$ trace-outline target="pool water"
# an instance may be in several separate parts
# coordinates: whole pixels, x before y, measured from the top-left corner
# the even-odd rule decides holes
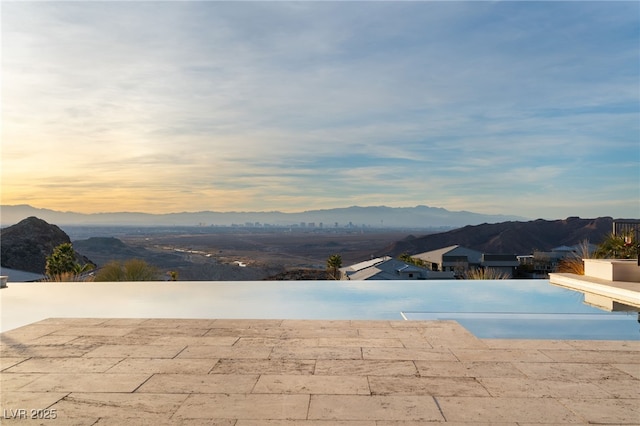
[[[435,281],[339,281],[179,282],[47,283],[9,283],[8,288],[0,290],[1,319],[0,330],[4,331],[50,317],[163,318],[241,318],[264,319],[380,319],[393,320],[454,319],[480,338],[604,339],[640,340],[640,327],[636,313],[611,313],[583,304],[583,294],[551,285],[547,280],[457,280]]]

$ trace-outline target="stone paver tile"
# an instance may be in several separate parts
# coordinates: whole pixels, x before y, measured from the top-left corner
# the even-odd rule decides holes
[[[214,319],[196,319],[174,318],[148,318],[140,325],[143,327],[172,328],[200,328],[205,329],[212,328],[217,321]]]
[[[521,426],[523,425],[515,422],[498,422],[500,423],[492,422],[447,422],[443,425],[450,426]],[[377,421],[375,426],[425,426],[425,422],[403,421]],[[441,423],[433,423],[434,426],[436,426]]]
[[[48,318],[24,327],[38,326],[41,325],[59,325],[68,326],[72,325],[85,326],[98,326],[105,323],[110,320],[103,318]]]
[[[71,327],[66,327],[52,333],[50,335],[69,336],[123,336],[132,332],[136,328],[132,327],[117,327],[113,326],[109,327],[102,326],[98,327],[84,326],[69,326]]]
[[[13,373],[3,372],[0,376],[0,388],[1,390],[0,395],[5,392],[10,391],[16,391],[39,378],[45,374],[31,373]]]
[[[424,361],[416,360],[415,364],[418,369],[420,376],[427,377],[525,377],[525,375],[520,371],[511,362],[494,362],[490,361],[484,362],[464,362],[454,361],[456,362],[446,361],[442,362]]]
[[[340,328],[342,327],[326,327],[310,328],[306,327],[304,328],[298,328],[282,329],[282,333],[279,337],[285,339],[308,338],[330,337],[351,338],[355,338],[359,336],[357,329],[350,327]]]
[[[621,364],[615,363],[617,364],[613,364],[613,367],[626,373],[637,379],[640,379],[640,365],[638,364]]]
[[[263,327],[240,328],[226,327],[221,328],[211,328],[203,337],[237,337],[235,338],[244,337],[280,337],[285,331],[279,327],[273,327],[269,328]]]
[[[640,351],[640,340],[571,340],[565,342],[573,348],[588,351],[591,350],[620,351]]]
[[[78,338],[78,336],[70,335],[55,335],[51,334],[45,336],[39,337],[29,342],[29,344],[42,345],[62,345],[73,341]]]
[[[270,348],[279,345],[288,343],[292,344],[294,342],[288,341],[284,341],[279,338],[275,337],[243,337],[239,338],[235,344],[236,347],[268,347]],[[305,341],[309,341],[309,346],[317,346],[317,343],[311,339],[302,339]]]
[[[70,341],[69,344],[74,345],[90,345],[95,347],[105,345],[145,345],[154,343],[160,336],[80,336]]]
[[[62,345],[32,345],[24,346],[2,347],[0,350],[0,357],[67,357],[80,357],[95,349],[95,345],[76,345],[64,344]]]
[[[273,319],[275,320],[245,319],[216,319],[212,324],[210,328],[250,328],[254,327],[259,328],[265,328],[284,327],[283,320]],[[322,326],[320,323],[316,326]]]
[[[149,319],[143,318],[111,318],[113,319],[108,319],[100,325],[105,327],[109,327],[113,326],[118,327],[129,327],[142,326],[144,323],[149,321]]]
[[[177,356],[180,358],[197,358],[214,359],[227,358],[250,359],[267,359],[272,352],[272,347],[264,347],[246,346],[242,347],[232,346],[227,346],[195,345],[193,346],[189,346]]]
[[[370,421],[339,421],[333,420],[329,421],[321,420],[251,420],[239,419],[235,425],[236,426],[377,426],[376,422],[372,420]]]
[[[37,323],[4,332],[0,334],[0,344],[26,343],[38,338],[48,335],[65,327],[61,325],[51,325],[37,324]]]
[[[337,420],[408,420],[431,421],[442,421],[443,418],[432,396],[373,396],[351,395],[311,395],[308,419]]]
[[[172,328],[150,327],[139,327],[132,330],[125,335],[130,336],[158,336],[162,337],[169,336],[185,336],[198,337],[203,336],[211,329],[205,328],[199,328],[177,327],[178,326]]]
[[[572,397],[583,398],[609,398],[609,394],[594,384],[586,382],[570,382],[562,380],[553,380],[545,379],[541,380],[526,378],[479,378],[478,380],[489,392],[493,397],[530,398],[560,398],[564,397],[568,398]]]
[[[215,419],[211,418],[193,419],[166,419],[168,418],[161,419],[155,418],[151,419],[137,418],[135,420],[135,426],[217,426],[233,426],[237,425],[237,419]],[[94,426],[122,426],[123,419],[113,418],[101,418]]]
[[[350,320],[349,323],[349,327],[356,328],[386,328],[391,327],[391,322],[383,320]],[[407,326],[406,322],[404,326]]]
[[[445,330],[433,329],[426,329],[424,332],[424,337],[431,346],[437,348],[458,348],[481,349],[487,348],[486,344],[480,339],[464,329]],[[418,340],[414,340],[413,345],[417,346],[422,343]],[[407,341],[407,346],[412,348],[412,341]]]
[[[578,415],[582,417],[589,423],[601,424],[630,425],[628,424],[636,425],[640,424],[640,404],[637,400],[621,399],[561,399],[560,402]]]
[[[258,420],[265,419],[306,419],[310,395],[256,394],[193,394],[187,399],[174,415],[174,419],[193,418],[221,418],[244,419],[254,419]]]
[[[553,360],[544,353],[537,350],[515,349],[466,349],[452,348],[451,350],[456,357],[461,361],[466,362],[488,361],[511,362],[550,362]]]
[[[3,371],[16,365],[28,359],[30,359],[26,357],[9,357],[5,358],[0,358],[0,371]]]
[[[348,394],[353,394],[370,395],[367,377],[361,376],[338,376],[316,375],[261,375],[252,393],[271,393],[294,394],[331,394],[335,395]]]
[[[581,423],[583,420],[553,398],[504,398],[482,397],[437,397],[438,403],[447,422],[467,422],[471,423],[486,422],[528,422],[540,424],[548,424]]]
[[[362,349],[362,355],[364,359],[391,360],[414,360],[437,361],[459,361],[449,350],[424,348],[372,348],[366,347]]]
[[[370,338],[377,339],[381,338],[402,339],[425,339],[421,329],[416,328],[382,327],[376,328],[358,328],[357,331],[360,338]]]
[[[5,371],[13,373],[15,372],[32,373],[98,373],[106,371],[121,360],[117,358],[88,358],[83,357],[79,358],[31,358]]]
[[[109,373],[170,373],[193,374],[206,374],[210,372],[218,360],[216,359],[205,359],[151,358],[126,358],[115,365],[108,370]]]
[[[72,393],[61,400],[50,408],[57,410],[58,418],[63,419],[69,418],[102,417],[120,419],[122,423],[137,424],[137,419],[141,419],[161,421],[170,417],[186,399],[188,395],[172,394],[149,394],[127,393]]]
[[[378,395],[422,395],[445,396],[489,396],[487,390],[477,381],[473,378],[453,377],[442,378],[432,377],[400,377],[378,376],[368,376],[371,393]]]
[[[418,374],[417,370],[414,363],[410,361],[372,360],[319,360],[316,361],[315,375],[322,375],[336,376],[347,375],[372,376],[374,375],[393,376],[414,376]]]
[[[32,392],[10,391],[3,388],[0,394],[0,406],[4,409],[41,409],[45,409],[50,407],[58,401],[65,397],[69,393],[63,392]]]
[[[275,346],[269,357],[273,359],[279,358],[292,359],[362,359],[362,352],[360,347],[343,347],[337,348],[329,347]]]
[[[570,351],[554,350],[542,350],[541,352],[556,362],[600,363],[619,363],[640,364],[640,353],[636,351],[629,351],[617,350],[613,351],[609,350],[574,350]]]
[[[25,419],[18,418],[4,419],[3,420],[2,426],[9,425],[36,426],[41,426],[49,424],[54,424],[57,426],[93,426],[97,424],[100,419],[92,417],[84,418],[71,418],[61,419],[57,413],[54,415],[56,416],[55,420],[47,419],[49,420]],[[50,411],[49,414],[51,416]]]
[[[238,340],[238,338],[233,336],[208,336],[202,337],[180,336],[162,336],[149,343],[151,344],[158,345],[171,345],[169,344],[189,346],[191,345],[200,346],[233,346]]]
[[[185,345],[103,345],[86,354],[85,357],[101,357],[99,358],[114,357],[121,358],[126,357],[149,358],[173,358],[185,349]]]
[[[381,348],[403,348],[404,346],[402,342],[398,339],[382,338],[363,338],[360,337],[356,338],[318,338],[318,346],[345,347],[358,347]]]
[[[615,380],[599,380],[594,383],[616,398],[631,399],[637,399],[640,405],[640,380],[631,379],[629,380],[621,380],[617,379]],[[590,396],[591,398],[595,398],[597,396]]]
[[[489,361],[485,362],[482,361],[478,362],[465,362],[463,363],[467,369],[471,377],[522,377],[526,376],[512,363],[508,362],[495,362]]]
[[[421,337],[409,338],[401,338],[399,339],[405,348],[433,349],[434,347],[431,342],[424,337],[420,336]],[[443,346],[439,345],[441,346],[437,346],[438,349],[443,349]]]
[[[518,422],[517,425],[520,426],[540,426],[540,423]],[[571,426],[592,426],[594,425],[584,422],[580,423],[571,423]],[[490,425],[502,426],[505,423],[490,423]],[[446,426],[454,426],[457,424],[455,423],[447,422]],[[475,426],[468,423],[460,423],[460,425],[469,426]]]
[[[418,360],[413,362],[418,370],[419,375],[423,377],[472,377],[468,369],[465,364],[459,361],[424,361]]]
[[[20,389],[21,391],[42,392],[132,392],[149,378],[150,374],[118,374],[96,373],[80,373],[78,374],[46,374],[37,379]]]
[[[467,330],[456,321],[454,320],[397,320],[392,321],[388,321],[391,327],[397,327],[401,328],[412,327],[423,329],[432,329]]]
[[[347,328],[351,327],[351,322],[347,320],[304,320],[290,319],[286,319],[281,322],[281,327],[286,329],[293,328],[299,329],[306,328],[312,328],[314,329],[323,327],[324,328],[336,327],[339,328]]]
[[[260,359],[256,360],[252,359],[220,359],[211,370],[209,374],[288,374],[286,375],[297,374],[308,375],[314,373],[316,362],[315,360],[298,360],[276,359]]]
[[[588,381],[602,379],[609,379],[613,380],[626,379],[630,379],[629,375],[622,371],[608,364],[570,363],[530,363],[526,362],[524,363],[514,363],[515,367],[522,372],[528,377],[538,379],[549,379],[569,381],[573,382],[580,381]]]
[[[258,375],[232,375],[214,374],[210,375],[188,374],[155,374],[138,389],[135,393],[244,393],[248,393],[252,390],[258,379]]]
[[[187,319],[183,318],[181,319],[174,319],[172,320],[176,327],[194,328],[198,328],[209,329],[214,327],[217,321],[216,319],[196,318],[191,318]]]
[[[453,337],[439,338],[427,337],[426,339],[431,347],[436,348],[454,348],[477,349],[486,349],[486,346],[483,341],[474,337],[467,337],[459,338]],[[407,347],[412,347],[412,345],[419,344],[419,340],[412,343],[407,341]]]
[[[561,340],[540,340],[532,339],[534,340],[522,339],[481,339],[490,349],[553,349],[570,350],[575,349],[567,341]]]

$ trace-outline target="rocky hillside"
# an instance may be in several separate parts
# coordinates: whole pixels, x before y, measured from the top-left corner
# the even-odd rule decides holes
[[[8,268],[41,274],[45,272],[46,259],[58,245],[71,242],[69,236],[57,226],[35,217],[29,217],[12,226],[0,230],[1,266]],[[78,255],[79,260],[83,263],[89,263],[89,260]]]
[[[594,244],[601,242],[612,230],[613,219],[609,217],[603,217],[595,219],[583,219],[576,217],[571,217],[564,220],[547,221],[542,219],[526,222],[507,222],[469,226],[442,233],[432,234],[422,237],[411,236],[401,241],[396,242],[380,251],[377,255],[386,255],[397,256],[404,253],[415,254],[433,250],[453,245],[459,245],[486,253],[531,254],[534,251],[549,251],[553,248],[564,245],[571,246],[578,244],[585,239]]]

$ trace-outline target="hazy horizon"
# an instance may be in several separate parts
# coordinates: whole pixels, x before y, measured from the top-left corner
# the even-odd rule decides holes
[[[124,213],[147,214],[169,214],[192,213],[208,212],[223,213],[263,212],[262,213],[274,212],[285,213],[301,213],[309,211],[315,211],[339,209],[360,208],[382,208],[405,209],[411,209],[423,207],[437,209],[443,209],[442,207],[436,206],[419,205],[407,206],[400,206],[394,207],[381,204],[379,205],[349,205],[326,208],[320,208],[314,209],[304,208],[297,210],[286,211],[277,209],[271,210],[192,210],[170,211],[161,213],[157,212],[127,211],[102,211],[90,213],[86,213],[76,210],[63,210],[53,209],[26,204],[1,204],[0,206],[7,207],[19,207],[23,206],[41,210],[50,210],[63,213],[94,214],[112,214]],[[461,212],[466,211],[472,213],[484,214],[481,212],[473,212],[465,210],[454,210],[444,209],[451,212]],[[508,216],[514,215],[504,214]]]
[[[640,2],[196,2],[2,2],[2,204],[84,213],[138,212],[143,213],[278,211],[288,213],[355,206],[413,207],[423,205],[458,211],[537,218],[596,217],[640,217],[640,176]]]

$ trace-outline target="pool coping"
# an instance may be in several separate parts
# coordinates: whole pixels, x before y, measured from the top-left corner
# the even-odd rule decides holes
[[[585,295],[585,302],[594,304],[603,309],[616,310],[616,306],[613,302],[629,307],[640,309],[640,282],[617,281],[613,281],[587,276],[568,273],[551,273],[549,281],[552,285],[563,287],[586,294]]]

